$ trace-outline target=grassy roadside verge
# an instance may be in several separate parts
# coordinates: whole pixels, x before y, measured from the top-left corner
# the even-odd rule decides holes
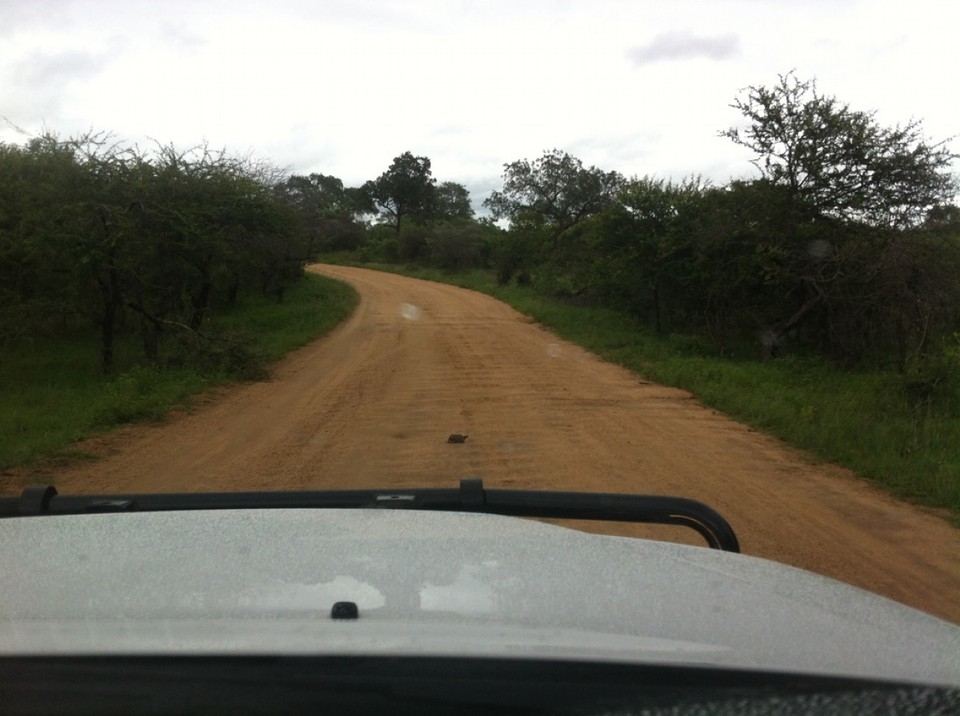
[[[454,284],[493,295],[553,330],[562,337],[657,382],[691,391],[705,404],[805,450],[818,459],[847,467],[887,489],[896,496],[921,504],[950,511],[956,523],[960,516],[960,396],[954,391],[941,391],[936,400],[911,395],[904,376],[885,372],[847,372],[822,361],[787,358],[764,363],[713,357],[693,340],[678,336],[658,336],[639,330],[630,317],[606,309],[564,305],[525,287],[497,285],[492,273],[476,270],[460,274],[446,274],[430,268],[366,265],[373,268]]]
[[[77,441],[128,422],[159,419],[173,408],[185,405],[192,394],[238,380],[237,373],[221,369],[173,368],[159,369],[134,362],[138,346],[127,343],[118,347],[118,370],[107,378],[99,374],[96,338],[78,335],[0,349],[0,469],[45,464],[82,456],[73,446]],[[235,309],[211,319],[211,328],[248,338],[257,357],[267,364],[332,329],[352,312],[358,297],[349,286],[309,273],[304,280],[287,292],[282,304],[257,297],[244,300]]]

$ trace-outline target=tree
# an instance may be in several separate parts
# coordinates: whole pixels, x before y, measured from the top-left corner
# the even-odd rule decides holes
[[[81,184],[81,170],[71,149],[54,136],[49,134],[31,140],[25,147],[0,143],[0,342],[24,336],[35,336],[43,332],[54,322],[76,312],[80,308],[71,275],[70,247],[74,244],[73,226],[62,217],[63,207],[73,201],[75,192]]]
[[[80,298],[92,306],[94,319],[100,331],[101,370],[107,374],[113,367],[115,342],[121,320],[131,275],[135,269],[141,236],[137,230],[140,205],[134,190],[139,184],[146,163],[137,148],[125,147],[108,133],[88,133],[63,143],[73,152],[80,172],[77,178],[77,187],[62,205],[62,216],[69,231],[76,270],[73,276]]]
[[[291,175],[275,186],[277,193],[285,203],[300,212],[317,220],[347,217],[354,220],[365,214],[372,213],[375,209],[370,200],[360,189],[345,187],[341,179],[331,175],[312,173],[308,176],[298,175]]]
[[[703,192],[684,231],[688,233],[692,256],[683,296],[703,330],[721,354],[742,341],[754,341],[759,331],[768,339],[761,338],[762,350],[773,354],[779,346],[767,328],[787,317],[780,329],[781,335],[789,330],[797,313],[793,299],[797,279],[789,263],[796,256],[802,263],[804,252],[789,253],[783,249],[783,191],[764,180],[751,182],[735,181],[722,188],[709,188]]]
[[[172,146],[160,147],[152,162],[153,172],[141,198],[144,214],[143,226],[153,238],[156,257],[138,271],[139,283],[144,286],[147,303],[139,305],[140,314],[160,319],[171,311],[181,317],[193,331],[198,330],[210,307],[220,276],[229,273],[252,257],[242,238],[273,222],[265,216],[277,210],[276,203],[267,185],[261,180],[245,158],[229,156],[224,150],[212,150],[204,144],[182,152]],[[147,279],[161,267],[169,274],[164,280]],[[292,253],[292,246],[286,245],[281,252]]]
[[[696,293],[688,290],[693,237],[690,227],[692,217],[707,187],[697,176],[678,183],[645,177],[624,182],[613,205],[600,216],[600,229],[595,252],[603,258],[602,268],[598,273],[599,288],[622,307],[641,317],[649,317],[658,333],[666,331],[668,314],[682,311],[694,302]]]
[[[720,133],[757,154],[753,162],[762,174],[749,193],[768,197],[763,203],[763,232],[755,235],[758,264],[766,285],[780,293],[769,304],[780,312],[763,311],[764,355],[769,356],[789,332],[798,332],[803,325],[824,350],[846,363],[858,363],[868,356],[891,353],[890,326],[898,326],[900,356],[925,345],[928,326],[940,322],[931,316],[940,300],[926,297],[937,282],[928,280],[937,267],[923,264],[937,252],[907,245],[918,240],[916,230],[952,198],[957,189],[948,169],[954,157],[944,142],[932,143],[925,138],[919,120],[891,128],[879,126],[873,113],[855,111],[833,97],[821,95],[814,81],[800,81],[792,72],[781,76],[774,87],[751,86],[732,104],[749,120],[746,129],[732,128]],[[922,311],[908,308],[907,303],[925,306]],[[908,350],[907,335],[917,336]]]
[[[434,218],[441,220],[468,219],[473,218],[474,214],[468,189],[459,183],[447,181],[440,184],[436,189]]]
[[[276,185],[275,190],[279,200],[296,214],[305,240],[304,258],[311,259],[317,247],[323,250],[355,249],[362,239],[363,231],[361,216],[375,212],[375,208],[369,196],[359,188],[344,187],[342,180],[334,176],[313,173],[308,176],[292,175]]]
[[[436,182],[431,173],[431,163],[428,157],[417,157],[408,151],[394,159],[390,167],[374,181],[368,181],[363,187],[364,191],[392,222],[399,235],[404,218],[409,218],[415,221],[423,221],[431,217],[435,206]]]
[[[241,283],[255,283],[279,300],[285,287],[300,276],[302,251],[296,245],[290,211],[277,201],[266,166],[201,146],[185,152],[162,146],[148,155],[105,134],[90,132],[65,141],[50,133],[30,140],[24,148],[0,144],[0,338],[38,338],[43,332],[76,330],[80,319],[97,327],[102,372],[114,369],[116,340],[124,334],[140,334],[147,360],[159,361],[161,339],[171,327],[180,347],[207,341],[199,330],[220,297],[236,295]],[[206,359],[194,350],[188,358]]]
[[[565,152],[555,149],[544,152],[543,156],[532,161],[524,159],[505,165],[503,191],[494,192],[484,203],[497,219],[507,218],[514,227],[548,225],[554,239],[589,216],[600,212],[613,201],[624,179],[616,172],[604,172],[595,167],[584,168],[581,161]]]
[[[872,112],[855,111],[835,98],[821,95],[814,81],[801,81],[792,72],[781,76],[774,87],[749,86],[733,105],[750,122],[746,129],[731,128],[720,133],[757,154],[753,162],[767,181],[787,189],[795,224],[813,217],[827,217],[886,227],[904,228],[920,225],[932,207],[948,202],[957,190],[949,171],[950,162],[958,156],[948,149],[945,142],[931,143],[924,137],[920,120],[889,128],[879,126]]]

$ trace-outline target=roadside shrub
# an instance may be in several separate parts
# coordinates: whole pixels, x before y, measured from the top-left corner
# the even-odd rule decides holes
[[[169,368],[195,367],[199,372],[207,374],[220,374],[242,380],[259,380],[266,377],[265,358],[254,346],[254,342],[244,335],[213,329],[203,333],[186,330],[178,332],[177,337],[178,347],[172,350],[163,363]]]
[[[428,249],[427,229],[423,225],[413,224],[405,224],[396,236],[398,256],[399,260],[404,261],[414,261],[427,257]]]
[[[438,224],[433,228],[427,238],[427,246],[431,263],[445,271],[457,271],[480,265],[484,246],[482,227],[471,221]]]
[[[911,408],[931,410],[944,417],[960,418],[960,334],[954,334],[945,344],[941,351],[922,358],[913,369],[904,375],[903,384],[904,395]]]
[[[395,263],[399,260],[400,250],[396,232],[393,227],[383,224],[379,224],[369,227],[366,231],[365,239],[358,252],[359,261],[376,263],[380,262]]]

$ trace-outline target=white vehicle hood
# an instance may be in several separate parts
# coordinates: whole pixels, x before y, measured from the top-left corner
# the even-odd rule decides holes
[[[827,578],[757,558],[670,543],[593,535],[529,520],[480,514],[390,510],[255,509],[32,517],[0,520],[0,655],[113,654],[220,654],[486,656],[697,665],[886,679],[925,684],[960,686],[960,628],[907,607]],[[330,619],[335,602],[355,602],[360,614],[356,620]]]

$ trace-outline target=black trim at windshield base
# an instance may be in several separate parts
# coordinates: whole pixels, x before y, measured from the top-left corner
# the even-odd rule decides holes
[[[507,659],[404,657],[211,657],[67,656],[0,658],[0,711],[16,716],[51,715],[215,714],[246,715],[275,714],[403,714],[456,716],[467,714],[787,714],[955,714],[960,712],[960,690],[855,679],[668,666],[645,666],[584,662]]]

